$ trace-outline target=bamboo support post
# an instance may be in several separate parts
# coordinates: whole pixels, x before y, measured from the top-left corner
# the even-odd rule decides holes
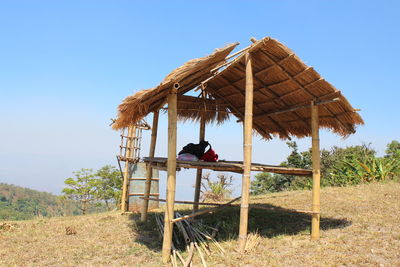
[[[313,173],[312,178],[313,176],[312,195],[312,212],[316,212],[312,214],[311,237],[311,240],[319,239],[320,233],[320,172],[320,154],[319,131],[319,119],[318,106],[315,105],[313,100],[311,107],[311,117],[312,139],[312,165]]]
[[[124,173],[123,184],[121,200],[121,212],[126,212],[128,209],[128,197],[129,177],[129,171],[130,163],[127,159],[127,161],[125,161]],[[136,126],[132,125],[128,127],[128,137],[126,143],[125,154],[125,158],[130,158],[132,154],[132,147],[131,149],[132,143],[132,135],[134,135],[135,131],[135,127]]]
[[[165,212],[164,223],[164,233],[163,240],[162,255],[163,263],[168,263],[170,259],[170,255],[171,251],[172,243],[173,223],[171,221],[174,216],[174,206],[176,183],[176,154],[177,132],[177,91],[179,87],[179,84],[175,83],[168,96],[168,149],[167,182],[167,200]]]
[[[246,84],[245,105],[244,128],[244,142],[243,146],[244,156],[243,166],[242,187],[242,197],[240,215],[239,238],[239,251],[243,253],[245,248],[247,237],[248,223],[249,201],[250,173],[251,168],[252,150],[252,141],[253,99],[253,82],[252,63],[250,54],[247,52],[245,56],[246,68]]]
[[[198,168],[196,174],[195,190],[194,199],[193,212],[195,212],[197,211],[199,206],[197,203],[199,202],[200,196],[200,191],[202,176],[202,169],[200,168]],[[200,127],[199,138],[199,142],[204,141],[205,139],[205,111],[204,111],[201,114]],[[203,90],[203,99],[205,98],[205,94]],[[206,109],[205,102],[204,100],[204,110],[205,110]]]
[[[141,221],[144,222],[147,220],[148,209],[149,201],[148,197],[149,198],[151,187],[151,179],[153,175],[151,164],[147,164],[146,169],[146,177],[145,188],[143,204],[141,216]],[[158,125],[159,113],[160,112],[156,111],[153,114],[153,120],[151,138],[151,142],[150,146],[149,157],[154,157],[155,153],[157,135]]]

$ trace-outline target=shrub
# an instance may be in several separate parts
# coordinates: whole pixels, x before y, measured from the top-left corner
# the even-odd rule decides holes
[[[221,201],[230,197],[231,192],[230,188],[232,185],[233,176],[228,176],[224,174],[218,174],[217,177],[216,181],[211,180],[210,177],[210,173],[206,173],[202,178],[202,196],[201,198],[203,202],[208,201]]]

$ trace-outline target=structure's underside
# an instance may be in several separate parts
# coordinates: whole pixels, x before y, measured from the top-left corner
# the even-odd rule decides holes
[[[171,250],[172,230],[174,222],[196,216],[199,203],[202,169],[242,173],[242,185],[239,242],[239,251],[244,251],[247,235],[250,185],[250,171],[256,171],[303,176],[313,176],[311,240],[319,238],[320,207],[320,167],[319,128],[326,128],[344,137],[354,133],[357,125],[363,124],[362,118],[341,93],[332,85],[321,77],[313,68],[306,65],[288,48],[276,40],[266,37],[259,41],[252,39],[253,44],[229,56],[237,44],[232,44],[217,50],[209,56],[192,60],[171,72],[157,87],[140,91],[128,97],[119,105],[117,118],[113,126],[114,129],[129,128],[150,113],[154,113],[149,157],[143,159],[147,164],[146,187],[141,220],[145,221],[147,217],[152,168],[167,170],[168,174],[163,247],[163,260],[168,263]],[[177,120],[192,120],[200,122],[199,140],[205,140],[205,124],[215,122],[219,124],[229,119],[232,114],[236,117],[237,122],[243,123],[243,162],[235,161],[204,162],[178,161],[176,157]],[[275,136],[283,139],[297,138],[312,136],[312,170],[252,163],[252,135],[254,131],[267,140]],[[173,217],[174,211],[176,180],[176,171],[180,168],[197,168],[194,202],[194,214],[177,219]],[[155,157],[155,151],[159,114],[160,110],[168,110],[168,158]],[[126,207],[126,197],[122,195],[122,207]],[[124,186],[128,177],[124,175]],[[130,163],[126,157],[126,164]]]

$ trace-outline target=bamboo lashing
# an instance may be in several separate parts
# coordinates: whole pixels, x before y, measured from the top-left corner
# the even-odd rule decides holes
[[[240,214],[239,237],[239,251],[244,252],[245,247],[247,238],[248,222],[249,203],[250,175],[252,155],[252,133],[253,111],[253,84],[252,61],[251,56],[248,51],[245,56],[246,68],[246,83],[245,85],[246,89],[245,102],[244,137],[243,151],[244,153],[243,169],[242,184],[242,194]]]
[[[313,182],[312,187],[312,211],[316,213],[312,215],[311,236],[311,240],[319,239],[320,233],[320,213],[319,215],[320,209],[320,155],[319,132],[319,113],[318,106],[315,105],[313,100],[311,107],[311,117],[312,139],[312,164],[313,174],[312,178]]]
[[[176,153],[177,131],[177,91],[179,87],[179,84],[174,84],[169,93],[168,98],[168,162],[167,169],[168,167],[167,182],[167,200],[165,212],[164,223],[164,231],[162,251],[162,258],[164,263],[168,263],[170,259],[170,256],[172,244],[172,235],[173,225],[171,221],[174,216],[174,203],[175,199],[176,179]]]
[[[151,164],[147,164],[146,167],[146,179],[145,186],[144,199],[142,208],[141,219],[142,222],[145,222],[147,219],[149,200],[145,198],[149,198],[151,187],[151,182],[153,174],[152,168]],[[157,134],[158,128],[159,112],[157,111],[153,113],[153,120],[151,138],[151,142],[150,146],[149,157],[154,157],[155,153]]]

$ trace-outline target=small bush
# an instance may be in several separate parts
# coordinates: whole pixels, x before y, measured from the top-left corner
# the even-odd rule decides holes
[[[374,181],[382,181],[390,179],[400,179],[400,143],[397,141],[393,141],[387,145],[386,154],[384,157],[376,157],[376,151],[371,148],[370,144],[366,145],[352,146],[344,148],[334,147],[330,150],[321,150],[321,186],[342,186],[373,182]],[[301,177],[286,175],[264,173],[260,173],[255,176],[255,180],[251,183],[251,190],[252,194],[263,194],[269,192],[276,192],[285,190],[312,189],[312,177]],[[299,153],[296,142],[288,142],[287,144],[292,150],[286,161],[282,162],[280,166],[303,168],[312,168],[311,157],[311,150]]]
[[[210,177],[210,173],[206,173],[202,178],[202,196],[201,198],[203,202],[210,201],[221,201],[226,199],[230,197],[231,193],[230,186],[231,188],[232,184],[233,176],[229,176],[222,174],[217,175],[217,177],[216,181],[213,181]]]

